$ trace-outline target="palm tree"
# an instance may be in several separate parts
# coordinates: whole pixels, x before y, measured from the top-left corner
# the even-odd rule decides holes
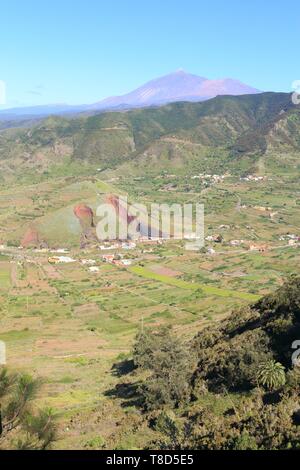
[[[284,385],[286,381],[285,369],[283,365],[279,362],[273,360],[269,360],[258,367],[257,375],[256,376],[258,384],[266,388],[267,390],[272,391],[276,390],[280,387]]]

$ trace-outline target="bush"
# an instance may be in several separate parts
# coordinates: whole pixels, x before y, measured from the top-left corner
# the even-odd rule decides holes
[[[192,373],[194,365],[190,352],[169,329],[162,328],[155,332],[146,332],[138,335],[134,346],[133,355],[135,365],[140,368],[150,372],[149,377],[140,389],[144,402],[145,409],[157,409],[167,405],[171,407],[177,407],[190,400],[190,385]]]

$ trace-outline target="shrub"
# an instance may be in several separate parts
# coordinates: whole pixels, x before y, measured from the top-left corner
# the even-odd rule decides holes
[[[144,401],[144,405],[146,409],[157,409],[167,405],[173,407],[177,407],[190,399],[190,384],[193,369],[195,365],[189,351],[169,329],[162,328],[155,332],[146,332],[138,335],[134,347],[133,356],[135,365],[139,368],[150,371],[150,375],[147,381],[141,386],[140,390]]]

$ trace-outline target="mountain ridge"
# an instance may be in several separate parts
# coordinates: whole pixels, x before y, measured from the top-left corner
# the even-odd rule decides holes
[[[13,108],[0,111],[0,120],[11,120],[16,116],[18,118],[29,115],[30,117],[39,116],[73,114],[114,109],[145,107],[156,105],[161,105],[179,101],[204,101],[220,95],[230,95],[234,96],[246,94],[253,94],[260,93],[260,91],[235,79],[228,78],[212,80],[196,75],[187,73],[182,70],[181,70],[156,78],[147,82],[136,89],[126,94],[119,96],[112,96],[92,104],[72,105],[58,103],[54,104]]]
[[[278,93],[262,93],[262,94],[238,96],[223,96],[197,103],[178,102],[159,107],[150,107],[130,110],[126,112],[105,112],[92,115],[81,115],[76,117],[55,116],[40,120],[27,128],[12,129],[2,130],[0,134],[0,169],[4,175],[11,175],[27,168],[34,168],[39,172],[43,172],[52,164],[61,164],[67,157],[78,164],[87,163],[102,169],[116,168],[126,162],[135,162],[142,172],[145,168],[162,169],[171,168],[176,163],[186,167],[195,163],[200,170],[205,164],[205,155],[208,149],[210,154],[218,151],[226,160],[214,158],[210,162],[212,171],[221,170],[220,164],[225,164],[232,169],[239,169],[243,160],[248,159],[246,163],[250,170],[258,159],[266,154],[269,149],[282,150],[298,154],[300,149],[300,118],[299,107],[293,104],[290,94]]]

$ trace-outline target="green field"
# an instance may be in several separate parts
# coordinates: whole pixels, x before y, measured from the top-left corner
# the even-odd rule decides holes
[[[300,237],[299,138],[294,126],[299,120],[299,110],[290,108],[290,96],[282,94],[263,94],[255,97],[221,98],[205,103],[179,103],[165,107],[74,118],[49,118],[33,127],[31,132],[20,128],[1,132],[0,167],[0,220],[1,224],[0,275],[0,339],[7,343],[8,366],[15,371],[24,370],[43,378],[43,387],[35,403],[55,408],[60,436],[55,448],[143,448],[151,442],[153,433],[139,409],[115,392],[127,382],[127,374],[119,375],[115,364],[129,359],[135,336],[142,329],[156,330],[159,326],[168,326],[183,340],[190,341],[198,332],[211,325],[216,326],[237,309],[254,303],[264,295],[275,290],[292,274],[299,272],[300,245],[291,246],[289,236]],[[84,202],[96,213],[97,206],[111,193],[127,195],[129,203],[137,202],[148,206],[153,202],[166,204],[203,203],[205,207],[205,238],[221,234],[220,244],[207,238],[203,251],[188,252],[183,241],[167,241],[160,244],[139,242],[134,250],[115,249],[108,252],[131,258],[132,266],[125,268],[104,262],[97,242],[80,249],[82,227],[74,215],[74,206]],[[19,248],[25,231],[34,228],[50,252]],[[49,265],[48,258],[56,248],[65,248],[76,261],[72,264]],[[93,259],[100,272],[92,273],[81,259]],[[258,181],[245,178],[249,174],[264,178]],[[261,250],[249,250],[252,244],[263,245]],[[281,129],[277,136],[273,126],[274,122]],[[266,125],[257,126],[257,118]],[[174,275],[160,274],[174,271]]]
[[[157,274],[150,271],[145,268],[138,266],[134,267],[130,268],[130,271],[134,273],[147,279],[151,279],[159,281],[179,288],[188,290],[195,291],[199,290],[206,294],[211,296],[224,297],[232,297],[249,301],[256,302],[260,297],[256,295],[247,293],[213,287],[198,283],[187,282],[180,279],[173,278],[166,275]]]
[[[152,434],[135,408],[123,406],[120,397],[112,398],[109,393],[120,382],[113,369],[118,358],[128,358],[136,333],[142,328],[155,328],[161,325],[172,327],[183,339],[189,339],[206,326],[220,322],[233,310],[248,303],[253,304],[265,293],[275,290],[290,274],[297,272],[300,260],[299,247],[289,247],[287,241],[280,242],[279,237],[287,232],[296,234],[300,223],[300,207],[297,203],[298,184],[292,174],[271,178],[262,185],[241,181],[235,177],[207,188],[189,175],[179,172],[173,176],[145,174],[137,179],[131,173],[131,164],[127,162],[123,172],[110,170],[92,178],[63,176],[29,185],[19,184],[0,192],[0,219],[7,229],[3,236],[12,248],[2,253],[0,263],[0,338],[6,341],[10,367],[16,370],[34,371],[44,379],[44,385],[37,404],[55,408],[63,438],[56,443],[57,448],[84,448],[98,442],[99,436],[108,448],[122,446],[126,448],[143,447],[151,440]],[[125,269],[103,262],[99,249],[79,250],[80,226],[73,214],[74,205],[83,201],[95,209],[109,191],[127,194],[130,201],[178,203],[201,201],[206,206],[205,236],[220,232],[224,241],[218,245],[207,241],[204,252],[187,252],[183,242],[170,241],[160,245],[138,244],[137,248],[123,254],[132,259],[133,265]],[[75,264],[49,267],[48,255],[17,248],[26,227],[34,222],[51,247],[69,247],[71,256],[77,260]],[[229,243],[233,238],[268,244],[269,249],[265,252],[250,251],[246,243],[233,248]],[[99,274],[92,274],[80,262],[80,258],[94,258],[99,269]],[[254,206],[270,206],[277,214],[273,220],[267,213],[256,210]],[[163,267],[179,273],[176,277],[157,273]],[[178,187],[176,193],[163,190],[170,182]],[[11,271],[13,265],[17,265],[13,285]],[[213,247],[216,252],[212,255],[206,252],[207,247]],[[237,210],[238,199],[246,208]],[[62,432],[66,428],[72,429],[69,433]],[[108,423],[106,419],[107,414],[112,417]],[[133,429],[139,429],[139,438]]]
[[[0,290],[7,290],[10,286],[10,266],[9,264],[5,262],[1,262],[1,259],[0,262]]]

